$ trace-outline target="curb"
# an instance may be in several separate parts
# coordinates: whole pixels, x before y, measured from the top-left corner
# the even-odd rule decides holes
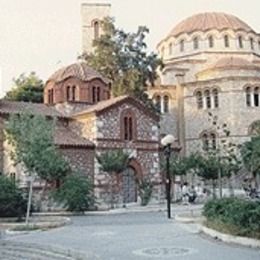
[[[211,229],[203,225],[202,224],[200,230],[207,235],[215,239],[219,239],[224,242],[228,243],[232,243],[253,248],[260,248],[260,240],[255,239],[246,237],[236,236],[231,235],[222,233],[213,229]]]

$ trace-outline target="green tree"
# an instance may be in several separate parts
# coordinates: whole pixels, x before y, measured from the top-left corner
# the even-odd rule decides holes
[[[248,171],[248,172],[252,174],[255,183],[255,187],[258,188],[257,177],[258,174],[260,174],[260,136],[253,136],[250,141],[245,142],[241,147],[241,154],[244,166]]]
[[[117,185],[116,180],[117,180],[116,176],[121,173],[127,168],[129,160],[129,155],[125,153],[121,150],[117,150],[115,151],[111,151],[104,153],[99,156],[96,157],[98,162],[100,165],[100,170],[109,174],[110,178],[109,184],[110,188],[110,196],[111,208],[114,208],[115,199],[114,196],[115,190]]]
[[[14,160],[15,164],[20,164],[24,166],[26,172],[30,177],[30,185],[28,207],[26,221],[28,224],[29,213],[31,205],[33,181],[33,178],[37,175],[47,182],[59,180],[64,177],[70,172],[70,168],[68,162],[64,160],[56,149],[53,138],[54,134],[54,130],[55,120],[50,120],[40,115],[33,116],[28,113],[24,114],[16,115],[11,115],[5,126],[6,137],[9,144],[11,144],[14,149],[10,153],[12,159]]]
[[[37,76],[35,72],[31,72],[28,76],[24,74],[22,74],[17,78],[13,79],[14,86],[13,86],[11,90],[6,93],[5,99],[15,101],[22,101],[27,102],[42,103],[43,101],[43,92],[44,84],[42,80]]]
[[[26,211],[26,201],[23,196],[22,192],[17,187],[15,182],[9,178],[5,176],[0,176],[0,217],[16,217],[21,218],[19,217],[25,216],[24,215]]]
[[[62,202],[69,211],[83,212],[95,204],[94,203],[93,188],[91,183],[87,177],[77,173],[73,173],[75,174],[69,175],[67,176],[61,186],[54,194],[54,198],[59,201]]]
[[[148,28],[141,26],[138,29],[136,33],[128,33],[116,27],[112,18],[106,18],[102,23],[103,34],[93,42],[95,49],[94,53],[81,55],[89,65],[97,70],[109,79],[112,83],[112,91],[114,96],[117,96],[126,94],[135,96],[144,101],[147,101],[147,95],[145,94],[145,90],[148,83],[154,86],[154,82],[157,77],[157,73],[156,72],[158,67],[162,66],[162,62],[155,53],[147,53],[147,46],[145,42],[145,37],[149,32]]]

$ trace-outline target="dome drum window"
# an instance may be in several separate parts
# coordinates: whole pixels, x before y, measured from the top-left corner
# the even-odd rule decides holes
[[[215,89],[202,91],[197,91],[195,95],[197,100],[197,108],[200,109],[207,109],[218,108],[219,106],[219,93],[218,89],[214,88]]]
[[[199,41],[198,37],[195,37],[193,40],[193,48],[194,50],[199,49]]]
[[[250,38],[250,46],[251,50],[254,50],[254,39],[252,38]]]
[[[243,48],[243,40],[242,36],[239,36],[238,38],[238,42],[239,48]]]
[[[208,37],[208,40],[209,48],[213,48],[214,46],[214,39],[212,35]]]
[[[227,48],[231,47],[230,46],[229,37],[230,36],[226,35],[224,37],[224,46]]]

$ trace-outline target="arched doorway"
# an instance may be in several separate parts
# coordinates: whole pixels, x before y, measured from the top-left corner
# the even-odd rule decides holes
[[[126,203],[132,203],[137,202],[137,187],[136,172],[134,168],[132,167],[128,167],[123,173],[122,180],[122,185],[123,201],[124,205]]]

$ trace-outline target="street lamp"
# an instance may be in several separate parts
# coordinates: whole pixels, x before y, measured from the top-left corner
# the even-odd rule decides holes
[[[161,141],[161,143],[163,147],[164,153],[166,160],[166,190],[167,208],[167,213],[169,220],[171,217],[171,179],[169,170],[170,166],[170,158],[172,150],[171,146],[175,140],[174,136],[172,135],[166,135]]]

